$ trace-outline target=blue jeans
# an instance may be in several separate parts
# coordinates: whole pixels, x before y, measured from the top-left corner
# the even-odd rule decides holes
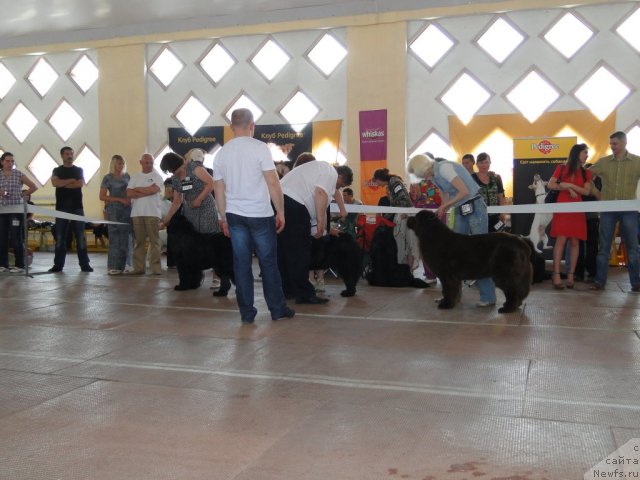
[[[488,218],[486,205],[482,199],[479,198],[473,202],[474,212],[465,216],[461,215],[458,207],[456,207],[453,230],[458,233],[467,235],[472,234],[479,234],[488,233]],[[477,283],[480,294],[480,300],[483,302],[492,303],[496,302],[495,284],[491,278],[487,278],[479,279]],[[475,252],[479,255],[482,255],[482,252]]]
[[[87,246],[85,234],[85,222],[75,221],[60,218],[56,218],[54,229],[55,229],[56,241],[54,261],[54,265],[63,268],[65,264],[67,249],[68,230],[71,228],[76,241],[77,254],[80,267],[89,266],[89,259],[87,251]],[[77,215],[84,215],[83,209],[77,209],[73,211],[65,212]]]
[[[109,270],[113,269],[121,271],[125,269],[126,262],[129,251],[129,238],[132,232],[130,212],[131,208],[120,203],[110,203],[106,209],[106,214],[107,220],[125,223],[122,225],[108,224],[109,240],[109,244],[107,265]]]
[[[599,248],[596,265],[596,271],[595,282],[604,286],[607,280],[610,252],[616,223],[620,221],[620,232],[622,240],[626,246],[628,265],[627,264],[630,282],[632,287],[640,286],[640,273],[638,255],[638,213],[633,211],[628,212],[602,212],[600,216],[599,243]]]
[[[277,238],[274,217],[246,217],[230,213],[226,213],[233,250],[234,269],[236,288],[236,297],[241,316],[242,322],[253,322],[258,310],[254,307],[254,280],[252,268],[252,256],[255,249],[258,258],[261,271],[264,297],[271,314],[271,318],[275,320],[286,315],[288,309],[282,288],[282,284],[277,261]]]

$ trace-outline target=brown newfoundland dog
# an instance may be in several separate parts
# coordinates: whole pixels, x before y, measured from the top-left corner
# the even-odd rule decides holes
[[[425,210],[420,212],[414,217],[409,219],[408,226],[415,231],[419,239],[420,250],[427,265],[440,280],[443,286],[443,297],[437,308],[446,309],[452,308],[460,301],[462,281],[491,277],[497,286],[504,292],[506,300],[498,313],[508,313],[517,310],[529,293],[532,278],[531,251],[527,243],[517,236],[506,233],[493,233],[474,235],[464,235],[453,232],[437,218],[433,212]]]

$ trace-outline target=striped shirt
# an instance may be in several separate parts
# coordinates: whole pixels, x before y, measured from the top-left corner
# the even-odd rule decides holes
[[[594,176],[599,176],[602,180],[601,200],[632,200],[636,198],[636,190],[638,182],[640,178],[640,157],[636,155],[626,152],[625,158],[617,161],[613,155],[607,156],[598,160],[590,169]]]
[[[17,205],[23,203],[22,190],[22,178],[23,174],[14,168],[7,176],[4,171],[0,171],[0,192],[2,205]]]

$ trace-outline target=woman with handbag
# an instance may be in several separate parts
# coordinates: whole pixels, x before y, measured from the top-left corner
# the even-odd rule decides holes
[[[574,285],[574,274],[579,252],[579,240],[586,240],[587,233],[585,212],[575,212],[573,213],[553,213],[550,236],[556,239],[553,251],[553,269],[552,284],[554,289],[564,289],[565,285],[561,281],[560,271],[562,259],[567,239],[570,245],[569,264],[566,287],[571,289]],[[584,144],[576,144],[571,149],[567,160],[563,165],[558,165],[547,186],[551,190],[558,191],[557,203],[576,202],[582,202],[582,195],[589,195],[591,191],[591,184],[592,174],[583,167],[588,157],[588,147]]]

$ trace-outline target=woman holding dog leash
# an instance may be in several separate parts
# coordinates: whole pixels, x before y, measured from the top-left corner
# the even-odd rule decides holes
[[[435,159],[423,154],[419,154],[411,158],[407,165],[407,171],[419,178],[432,179],[441,192],[442,196],[442,203],[435,213],[440,216],[452,207],[455,209],[454,231],[463,235],[488,233],[488,217],[486,204],[479,193],[479,187],[470,174],[461,164],[446,160]],[[477,281],[480,293],[480,300],[477,304],[478,307],[494,306],[496,302],[495,285],[491,278],[484,278]]]

